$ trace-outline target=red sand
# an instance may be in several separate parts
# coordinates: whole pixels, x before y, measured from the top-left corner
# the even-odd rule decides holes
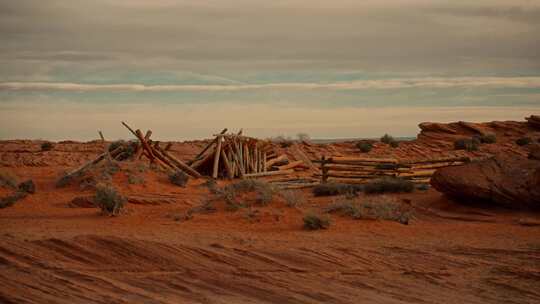
[[[308,190],[304,191],[308,202],[298,209],[286,207],[279,199],[264,207],[256,207],[261,213],[260,222],[249,221],[244,208],[234,212],[220,211],[209,214],[197,214],[189,221],[175,221],[176,217],[205,200],[211,194],[201,181],[191,181],[187,188],[174,187],[164,178],[150,176],[144,185],[130,185],[121,174],[115,177],[115,183],[124,194],[169,195],[174,201],[155,205],[127,204],[126,211],[119,217],[102,216],[96,208],[73,208],[68,205],[74,197],[93,193],[74,186],[58,189],[53,186],[61,170],[90,158],[101,151],[99,144],[73,144],[67,151],[27,152],[38,147],[38,143],[27,142],[23,144],[5,142],[0,145],[0,160],[17,164],[9,169],[23,179],[32,178],[36,183],[37,193],[17,202],[14,206],[0,210],[0,303],[360,303],[540,303],[540,227],[518,225],[518,220],[524,218],[540,221],[540,215],[492,208],[470,207],[452,201],[433,190],[393,196],[397,199],[409,199],[416,214],[409,226],[387,221],[354,220],[333,214],[331,228],[321,231],[302,230],[302,217],[308,211],[329,203],[336,198],[314,198]],[[193,155],[202,144],[175,144],[177,154]]]

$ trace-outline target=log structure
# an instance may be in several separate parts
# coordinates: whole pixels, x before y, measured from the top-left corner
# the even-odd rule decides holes
[[[305,167],[304,161],[298,160],[289,162],[287,155],[277,155],[271,142],[242,135],[242,131],[235,133],[227,134],[225,128],[221,133],[217,134],[213,140],[192,160],[188,162],[191,168],[198,171],[202,175],[210,176],[213,178],[255,178],[290,174],[294,173],[294,168]]]
[[[431,177],[438,168],[461,165],[472,160],[466,157],[449,157],[403,161],[392,158],[376,158],[354,157],[328,157],[323,156],[320,160],[312,161],[320,164],[320,173],[316,173],[315,176],[320,178],[321,183],[332,182],[336,182],[352,184],[362,184],[370,182],[371,180],[386,177],[396,177],[410,180],[414,183],[421,184],[429,184]]]

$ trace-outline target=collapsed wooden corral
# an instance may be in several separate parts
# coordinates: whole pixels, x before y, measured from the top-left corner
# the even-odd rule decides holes
[[[472,160],[468,157],[444,157],[440,158],[403,161],[393,158],[370,158],[348,157],[333,157],[327,158],[323,156],[320,160],[315,161],[320,163],[321,173],[317,173],[316,176],[320,177],[322,183],[331,182],[335,182],[353,184],[362,184],[370,182],[371,180],[386,177],[396,177],[406,179],[419,184],[429,184],[431,177],[438,168],[461,165]]]
[[[238,134],[226,134],[226,128],[219,134],[215,135],[215,137],[192,161],[188,162],[192,169],[196,170],[203,175],[210,176],[213,178],[253,178],[269,176],[282,175],[293,173],[295,168],[303,165],[302,161],[289,162],[286,155],[277,155],[271,142],[242,135],[240,131]]]

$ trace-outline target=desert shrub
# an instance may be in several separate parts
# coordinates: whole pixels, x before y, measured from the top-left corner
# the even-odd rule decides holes
[[[486,134],[479,137],[480,142],[483,143],[489,144],[497,142],[496,141],[496,135],[494,134]]]
[[[391,143],[390,141],[390,146],[393,148],[397,148],[399,146],[399,142],[397,141],[392,141]]]
[[[128,183],[131,184],[144,184],[145,182],[145,180],[143,176],[137,174],[131,173],[129,173],[128,176]]]
[[[461,139],[457,139],[454,143],[454,149],[457,150],[461,150],[474,151],[478,150],[479,142],[479,140],[475,138],[467,139],[469,138],[463,138]]]
[[[431,185],[427,184],[423,183],[425,184],[419,184],[416,188],[416,189],[421,191],[425,191],[429,190],[430,186]]]
[[[367,153],[369,152],[373,149],[373,145],[371,143],[367,142],[358,142],[356,145],[357,148],[363,153]]]
[[[304,204],[305,202],[305,198],[302,192],[297,190],[286,190],[280,193],[280,194],[283,198],[285,202],[285,204],[289,207],[297,207]]]
[[[330,221],[330,217],[326,215],[321,214],[309,213],[311,214],[307,214],[303,217],[304,227],[305,229],[310,230],[328,229],[331,223]]]
[[[50,142],[45,142],[41,144],[41,151],[49,151],[53,149],[54,145]]]
[[[137,149],[138,144],[137,141],[130,141],[118,140],[111,143],[108,148],[109,152],[111,152],[115,150],[119,147],[123,147],[122,152],[116,156],[116,159],[121,161],[129,159],[134,155]]]
[[[310,136],[306,133],[298,133],[297,136],[298,141],[303,142],[310,142],[311,140]]]
[[[172,184],[177,185],[181,187],[185,187],[187,183],[189,178],[188,175],[181,171],[175,171],[169,174],[169,180]]]
[[[390,144],[396,140],[391,136],[392,135],[386,134],[380,138],[380,141],[387,144]]]
[[[30,179],[20,183],[17,188],[19,192],[27,193],[31,194],[35,193],[36,189],[33,180]]]
[[[269,184],[265,183],[264,186],[260,186],[256,188],[256,202],[262,205],[267,205],[272,202],[273,197],[275,190]]]
[[[533,140],[529,137],[522,137],[516,140],[516,144],[520,146],[524,146],[530,144],[532,141]]]
[[[16,175],[9,171],[0,169],[0,186],[3,186],[12,188],[16,188],[18,183],[18,178]]]
[[[10,196],[0,198],[0,209],[12,206],[14,203],[23,198],[26,197],[27,193],[26,192],[18,191],[13,194],[9,195]]]
[[[204,200],[200,205],[193,207],[186,212],[190,214],[192,214],[190,215],[197,213],[206,214],[215,212],[217,210],[213,204],[210,200]]]
[[[359,217],[360,216],[359,211],[358,205],[355,200],[351,200],[349,199],[347,200],[334,202],[323,209],[324,212],[329,213],[340,213],[343,215],[349,216],[355,219]]]
[[[414,185],[411,181],[400,178],[392,177],[386,177],[384,178],[378,179],[370,182],[364,185],[364,192],[369,194],[376,193],[391,193],[408,192],[412,192],[414,189]]]
[[[358,209],[357,218],[362,219],[367,219],[388,220],[395,221],[399,222],[403,224],[408,224],[412,216],[411,210],[403,208],[403,206],[394,200],[386,197],[381,200],[377,201],[365,201],[360,203]]]
[[[118,215],[124,206],[126,200],[115,188],[110,185],[98,185],[95,196],[94,201],[98,207],[100,207],[103,213],[110,215]]]
[[[313,187],[312,191],[315,196],[331,196],[347,194],[355,194],[358,192],[362,191],[362,187],[358,185],[353,185],[331,182],[327,183],[323,183]]]

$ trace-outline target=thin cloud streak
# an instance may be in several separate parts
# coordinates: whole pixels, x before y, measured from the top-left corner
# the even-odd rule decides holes
[[[49,82],[6,82],[0,83],[0,91],[114,91],[152,92],[211,91],[235,91],[269,89],[313,89],[346,90],[391,89],[424,88],[482,87],[493,88],[520,88],[525,89],[540,88],[540,77],[470,77],[436,78],[426,78],[392,79],[374,80],[360,80],[347,82],[325,83],[278,83],[256,84],[222,85],[156,85],[134,84],[92,84]]]

